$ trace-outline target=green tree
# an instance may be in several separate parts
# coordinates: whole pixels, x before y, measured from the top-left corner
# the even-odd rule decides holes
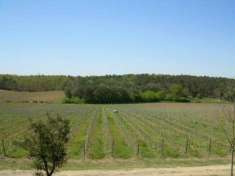
[[[170,88],[170,93],[174,98],[183,97],[184,95],[184,89],[182,85],[178,84],[173,84]]]
[[[155,97],[159,100],[164,100],[166,96],[166,92],[162,90],[160,91],[159,91],[155,93]]]
[[[146,102],[152,102],[159,101],[158,97],[157,97],[155,92],[153,91],[148,90],[148,91],[143,92],[141,95],[143,101]]]
[[[62,166],[66,160],[66,144],[69,140],[70,128],[69,121],[61,118],[58,114],[56,118],[52,118],[48,113],[47,121],[41,121],[35,122],[31,124],[31,131],[30,135],[26,138],[24,142],[24,146],[28,151],[30,156],[34,161],[34,166],[37,171],[37,175],[43,175],[50,176],[54,173],[56,169],[62,167]]]

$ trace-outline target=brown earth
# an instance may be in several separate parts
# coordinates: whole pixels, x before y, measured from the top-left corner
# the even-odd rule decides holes
[[[35,92],[23,92],[14,91],[0,90],[0,103],[61,103],[63,99],[65,96],[63,91],[53,91]]]

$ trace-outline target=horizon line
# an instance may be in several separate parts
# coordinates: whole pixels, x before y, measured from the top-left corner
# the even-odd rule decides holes
[[[85,74],[87,75],[81,74],[82,75],[76,74],[58,74],[42,73],[24,74],[6,73],[0,73],[0,76],[4,75],[13,76],[26,76],[24,77],[31,76],[59,76],[76,77],[94,77],[111,76],[117,76],[134,75],[152,75],[161,76],[159,75],[166,76],[186,76],[203,77],[220,78],[235,79],[235,76],[233,77],[217,75],[195,74],[188,74],[182,73],[178,74],[162,73],[146,73],[142,72],[144,73],[128,73],[120,74],[116,73],[98,74]]]

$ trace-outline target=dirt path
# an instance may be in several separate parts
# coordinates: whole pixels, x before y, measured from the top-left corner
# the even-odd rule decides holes
[[[222,176],[229,175],[229,166],[227,165],[216,165],[218,166],[213,166],[193,167],[185,167],[171,168],[153,169],[155,168],[149,169],[137,169],[125,171],[125,170],[104,171],[100,170],[92,171],[64,171],[60,172],[55,176]],[[13,171],[8,170],[4,171],[0,171],[0,176],[32,176],[32,171]]]

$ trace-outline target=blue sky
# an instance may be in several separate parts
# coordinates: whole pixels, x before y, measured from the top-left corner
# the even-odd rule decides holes
[[[0,73],[21,74],[51,74],[84,75],[124,74],[131,73],[184,74],[235,77],[235,0],[229,0],[53,0],[42,0],[38,1],[32,0],[0,0]]]

